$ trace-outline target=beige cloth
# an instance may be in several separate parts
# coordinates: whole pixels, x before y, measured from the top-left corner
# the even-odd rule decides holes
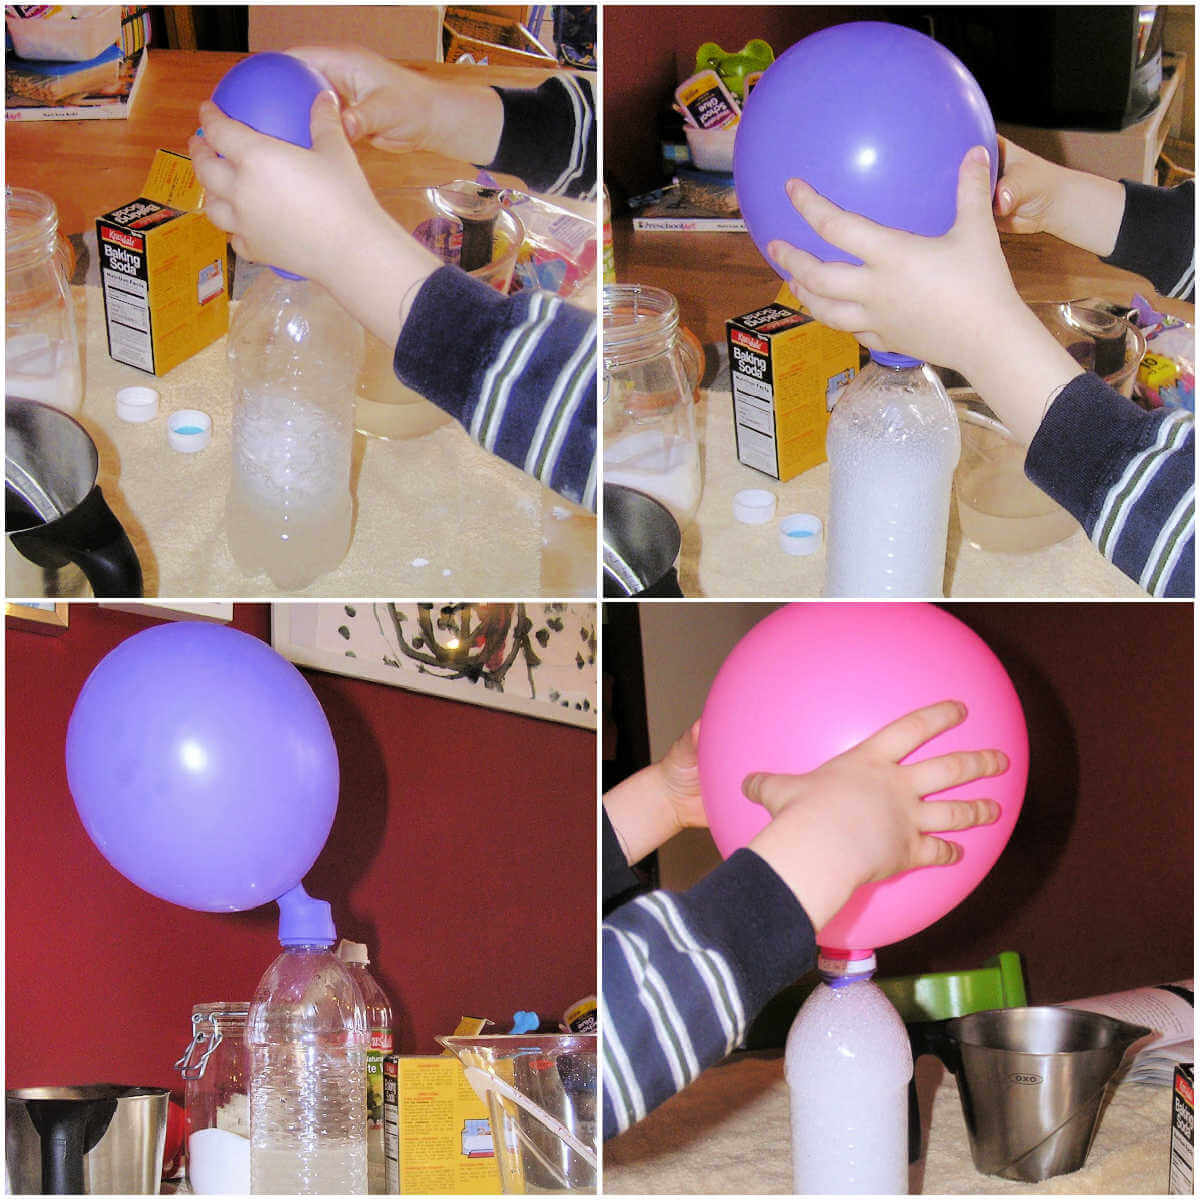
[[[101,486],[107,500],[126,528],[141,559],[147,597],[269,597],[282,595],[265,574],[245,576],[230,557],[225,530],[225,505],[231,474],[232,387],[223,338],[157,379],[108,356],[102,295],[96,286],[73,288],[81,326],[86,324],[85,399],[79,418],[97,442],[101,459]],[[296,595],[330,597],[384,597],[438,595],[526,596],[540,594],[543,518],[551,522],[556,499],[535,480],[481,449],[455,421],[417,439],[389,441],[355,435],[352,487],[357,502],[353,541],[343,564]],[[197,454],[182,454],[169,448],[166,431],[167,414],[183,407],[203,410],[213,418],[212,444]],[[115,415],[115,392],[130,385],[153,386],[160,392],[159,417],[145,424],[128,424]]]
[[[792,1190],[789,1109],[781,1055],[743,1054],[711,1068],[626,1133],[604,1144],[603,1191],[607,1194],[790,1194]],[[1167,1192],[1171,1099],[1171,1087],[1124,1082],[1114,1090],[1082,1170],[1036,1183],[1022,1183],[980,1174],[973,1166],[956,1083],[935,1059],[922,1057],[916,1066],[926,1150],[923,1160],[910,1165],[909,1194],[1159,1194]]]
[[[685,531],[679,566],[680,584],[685,595],[747,598],[820,596],[824,582],[825,550],[806,557],[788,555],[779,546],[778,523],[782,517],[799,511],[814,514],[825,524],[828,514],[828,465],[823,463],[783,484],[737,461],[731,394],[725,389],[700,392],[697,415],[703,443],[704,490],[696,521]],[[1146,593],[1098,553],[1081,529],[1059,544],[1025,554],[977,551],[964,540],[952,505],[947,558],[948,597],[1041,597],[1045,598],[1146,597]],[[732,500],[737,491],[747,488],[767,489],[777,496],[776,518],[763,525],[744,525],[733,517]]]

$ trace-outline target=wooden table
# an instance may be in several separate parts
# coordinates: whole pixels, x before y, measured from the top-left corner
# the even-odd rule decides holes
[[[535,480],[486,454],[453,422],[423,437],[388,441],[356,435],[354,478],[358,481],[355,544],[342,568],[319,581],[304,594],[373,595],[463,594],[530,595],[596,594],[595,520],[566,505]],[[134,540],[147,577],[147,594],[210,596],[275,595],[265,576],[243,578],[229,559],[224,537],[223,498],[229,475],[229,385],[222,341],[157,380],[108,359],[97,324],[103,317],[98,287],[76,288],[87,388],[80,418],[101,448],[101,486]],[[55,199],[63,234],[89,234],[97,216],[139,195],[154,153],[159,147],[183,152],[198,123],[198,107],[242,54],[154,49],[131,112],[125,120],[19,123],[6,127],[6,181],[43,192]],[[433,153],[392,154],[365,146],[356,149],[371,186],[381,188],[475,177],[475,166]],[[209,406],[214,422],[214,443],[192,463],[167,450],[162,425],[172,407]],[[439,78],[533,88],[552,72],[543,69],[418,63],[405,65]],[[129,426],[112,416],[114,387],[150,383],[162,392],[161,417],[148,427]],[[191,481],[192,523],[176,512],[180,474]],[[415,482],[406,497],[397,491],[405,478]]]
[[[725,320],[772,302],[781,284],[746,234],[634,231],[628,218],[614,223],[614,248],[619,281],[660,287],[677,296],[681,321],[707,348],[707,372],[696,410],[703,457],[704,491],[695,521],[684,532],[678,567],[681,587],[686,596],[741,597],[820,595],[824,581],[824,555],[793,559],[779,550],[777,521],[746,527],[732,519],[732,498],[740,488],[766,488],[777,495],[777,518],[798,511],[827,519],[828,465],[822,464],[783,484],[737,461],[725,351]],[[1059,544],[1025,554],[1000,554],[979,550],[964,540],[952,505],[945,594],[960,597],[1144,597],[1146,593],[1100,556],[1080,529]],[[1029,302],[1097,297],[1125,304],[1139,291],[1170,313],[1194,322],[1194,305],[1158,297],[1142,277],[1103,264],[1092,255],[1046,235],[1002,235],[1002,242],[1018,291]]]

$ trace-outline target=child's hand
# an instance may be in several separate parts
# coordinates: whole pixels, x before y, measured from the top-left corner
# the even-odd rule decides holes
[[[1023,234],[1045,232],[1103,257],[1112,253],[1123,216],[1125,203],[1124,188],[1120,183],[1046,161],[1008,140],[1000,137],[1001,167],[994,203],[997,225],[1002,231]]]
[[[224,114],[213,102],[202,103],[199,116],[204,135],[194,135],[187,145],[199,180],[206,190],[204,212],[215,225],[231,234],[231,243],[238,255],[325,282],[335,273],[348,239],[370,239],[390,223],[372,193],[343,132],[336,97],[324,91],[314,101],[311,114],[312,149],[306,149],[260,133]]]
[[[423,150],[441,153],[482,165],[494,159],[503,119],[502,103],[493,88],[435,79],[421,72],[406,69],[376,53],[357,46],[325,47],[298,47],[287,51],[322,73],[345,100],[341,122],[351,142],[366,138],[374,146],[393,152]]]
[[[697,750],[700,724],[699,719],[674,742],[659,764],[666,798],[671,806],[677,830],[692,827],[706,827],[708,823],[701,797]]]
[[[901,761],[933,737],[961,723],[967,714],[964,705],[948,700],[910,713],[808,774],[798,776],[753,774],[742,785],[747,797],[767,808],[773,819],[748,845],[773,867],[805,907],[816,930],[833,917],[857,887],[917,867],[951,864],[961,858],[962,848],[932,834],[992,823],[1001,815],[999,805],[991,799],[924,801],[924,796],[1005,771],[1009,762],[1000,750],[959,751],[906,765]]]
[[[979,146],[967,154],[960,168],[955,225],[943,237],[931,238],[893,229],[839,208],[800,180],[790,181],[789,195],[796,209],[822,238],[861,259],[863,266],[821,260],[780,240],[769,244],[770,257],[791,276],[792,293],[824,324],[853,333],[866,348],[897,352],[957,370],[971,380],[971,367],[981,353],[991,353],[999,332],[1022,306],[1002,252],[992,216],[989,168],[986,153]]]

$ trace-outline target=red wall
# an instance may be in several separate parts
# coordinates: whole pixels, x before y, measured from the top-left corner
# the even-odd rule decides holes
[[[368,944],[376,974],[394,1004],[398,1050],[436,1053],[435,1034],[451,1031],[462,1014],[491,1017],[505,1033],[517,1008],[554,1016],[595,988],[596,735],[577,728],[314,671],[305,671],[334,731],[342,771],[339,808],[327,846],[304,882],[309,893],[331,901],[339,935]],[[249,999],[260,976],[278,952],[274,904],[243,914],[206,914],[171,905],[137,889],[111,867],[86,836],[68,790],[64,759],[66,725],[79,688],[98,661],[121,641],[156,621],[76,603],[66,632],[56,636],[7,629],[6,800],[6,1082],[8,1087],[105,1082],[181,1087],[173,1064],[188,1044],[192,1005],[203,1001]],[[268,605],[236,605],[234,626],[268,640]]]
[[[661,184],[660,123],[670,115],[674,89],[695,70],[695,53],[702,43],[712,40],[729,52],[737,50],[754,37],[766,39],[777,56],[800,39],[817,30],[849,20],[870,19],[882,10],[870,6],[756,5],[710,5],[672,6],[619,4],[603,8],[604,178],[617,193],[635,194]]]

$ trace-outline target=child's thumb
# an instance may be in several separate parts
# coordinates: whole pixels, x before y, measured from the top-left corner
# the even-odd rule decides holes
[[[335,94],[329,91],[323,91],[315,98],[310,115],[310,130],[313,146],[319,152],[330,148],[344,146],[348,143],[342,126],[339,100]]]
[[[957,195],[957,212],[958,222],[969,222],[977,224],[984,220],[989,226],[992,222],[992,186],[989,151],[981,145],[969,149],[960,166]]]

